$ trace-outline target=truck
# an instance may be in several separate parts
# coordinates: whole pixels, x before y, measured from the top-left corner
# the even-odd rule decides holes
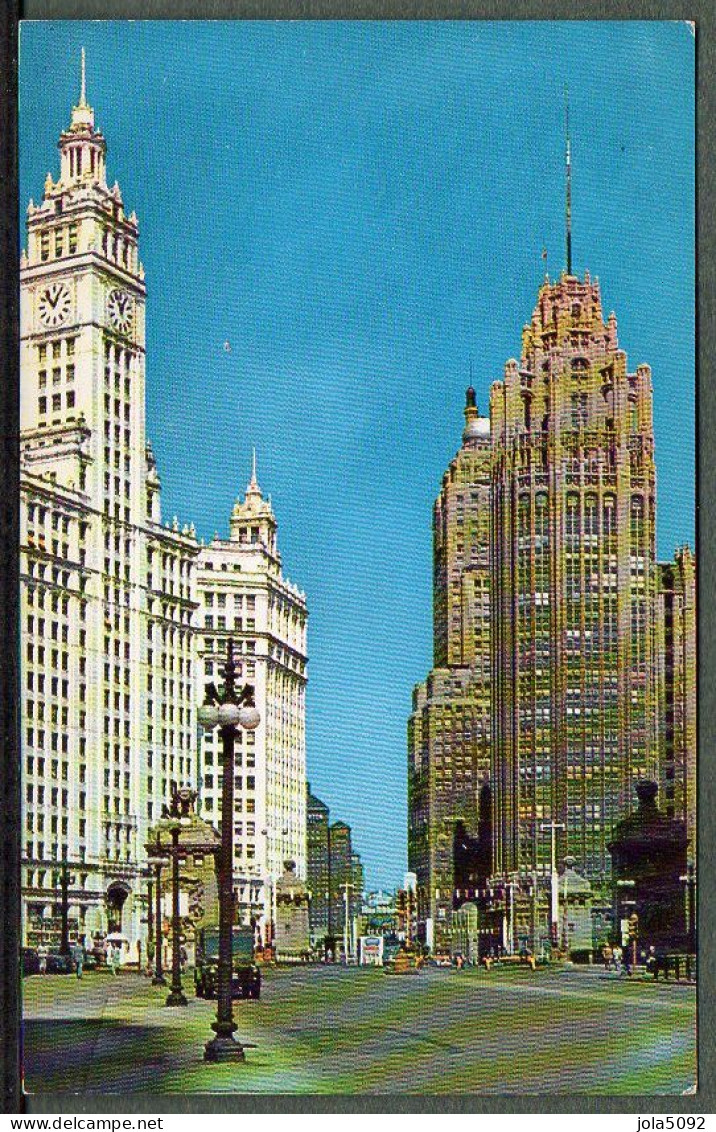
[[[261,972],[255,961],[254,954],[254,933],[252,927],[234,926],[232,932],[232,998],[260,998]],[[195,950],[196,958],[194,974],[195,992],[198,997],[209,998],[217,998],[218,984],[219,926],[208,926],[198,930],[196,938]]]

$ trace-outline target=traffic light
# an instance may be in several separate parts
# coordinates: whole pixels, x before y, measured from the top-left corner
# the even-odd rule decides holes
[[[638,937],[638,927],[639,921],[637,913],[633,913],[629,918],[628,923],[628,936],[630,941],[635,941]]]

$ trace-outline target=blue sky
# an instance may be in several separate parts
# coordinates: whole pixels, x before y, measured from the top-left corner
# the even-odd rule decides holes
[[[258,449],[259,482],[274,500],[285,572],[307,591],[310,613],[308,760],[311,787],[351,826],[371,884],[394,885],[406,867],[405,732],[412,688],[431,664],[431,506],[444,469],[459,445],[470,358],[481,408],[506,359],[519,353],[521,325],[529,319],[543,270],[542,246],[553,276],[563,267],[563,86],[569,84],[573,143],[573,264],[600,277],[605,313],[614,308],[631,368],[647,360],[653,369],[659,493],[659,555],[694,537],[694,40],[685,23],[368,23],[77,23],[24,23],[20,55],[20,197],[40,199],[46,171],[57,174],[56,143],[78,94],[80,47],[86,46],[88,96],[108,143],[108,173],[140,220],[141,255],[147,274],[147,420],[162,477],[164,516],[194,521],[203,537],[227,531],[230,505],[249,477],[252,444]]]

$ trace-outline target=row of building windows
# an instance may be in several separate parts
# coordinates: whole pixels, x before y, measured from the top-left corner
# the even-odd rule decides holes
[[[45,416],[48,412],[48,403],[50,404],[52,413],[58,413],[62,411],[62,394],[52,394],[51,400],[45,395],[38,397],[38,412],[40,416]],[[73,409],[75,405],[75,394],[74,390],[67,390],[65,394],[65,409]]]
[[[102,252],[105,257],[110,258],[128,268],[136,268],[136,247],[133,243],[103,229],[102,234]]]
[[[255,610],[256,604],[256,599],[255,595],[234,593],[235,594],[228,594],[224,591],[220,591],[215,594],[213,591],[203,591],[201,595],[205,605],[210,607],[214,605],[216,598],[216,604],[218,608],[223,609],[230,605],[233,596],[233,606],[241,608],[245,605],[247,611]]]
[[[224,615],[217,615],[215,625],[215,619],[213,614],[206,614],[204,620],[204,627],[210,629],[225,630],[229,627],[227,623],[228,618]],[[233,620],[233,629],[240,631],[244,631],[244,619],[240,616],[235,616]],[[247,618],[245,625],[246,632],[255,630],[256,624],[254,618]]]
[[[68,364],[64,370],[59,366],[55,367],[51,370],[52,385],[57,386],[62,384],[63,380],[68,384],[73,384],[75,377],[75,366]],[[48,382],[48,372],[45,368],[38,371],[38,385],[39,389],[46,389]]]
[[[110,441],[113,436],[115,444],[119,444],[123,437],[125,449],[129,449],[131,444],[131,434],[129,429],[122,430],[119,424],[114,424],[112,433],[112,424],[109,420],[105,420],[104,429],[105,440]]]
[[[67,247],[67,254],[71,255],[77,253],[78,229],[77,223],[71,223],[67,226],[57,226],[51,230],[47,229],[43,230],[40,235],[40,262],[48,262],[52,250],[53,258],[61,258],[65,253]]]

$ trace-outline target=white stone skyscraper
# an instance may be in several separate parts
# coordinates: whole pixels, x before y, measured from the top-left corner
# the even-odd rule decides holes
[[[106,144],[86,99],[83,60],[80,98],[59,141],[61,163],[58,181],[47,175],[41,204],[27,207],[27,249],[21,257],[21,608],[23,639],[24,836],[26,937],[38,941],[53,932],[58,862],[67,861],[75,875],[71,913],[77,929],[87,933],[114,927],[135,939],[139,934],[139,875],[146,832],[174,784],[195,779],[192,653],[193,563],[199,549],[193,530],[161,527],[158,476],[145,435],[145,282],[139,257],[137,217],[125,211],[119,186],[106,183]]]

